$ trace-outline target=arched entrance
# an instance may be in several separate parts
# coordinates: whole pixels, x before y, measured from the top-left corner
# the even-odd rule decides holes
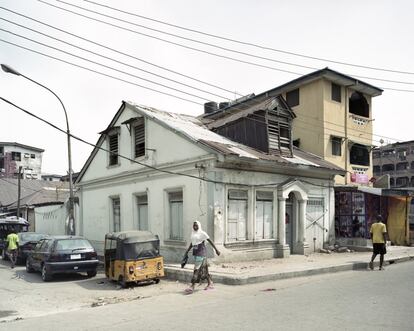
[[[278,243],[276,256],[281,257],[286,257],[292,254],[304,254],[308,251],[309,247],[305,237],[306,209],[306,205],[308,197],[304,184],[297,180],[291,180],[281,185],[278,190]]]

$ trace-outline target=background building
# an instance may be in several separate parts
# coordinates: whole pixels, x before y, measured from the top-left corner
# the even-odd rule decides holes
[[[373,150],[373,166],[374,176],[377,178],[384,175],[390,175],[390,186],[394,188],[409,187],[414,187],[414,141],[408,141],[406,142],[401,142],[378,147]]]
[[[19,167],[23,167],[21,171],[23,175],[22,177],[26,179],[40,179],[41,177],[42,159],[43,149],[29,146],[14,142],[0,142],[0,177],[9,178],[16,178],[19,171]]]

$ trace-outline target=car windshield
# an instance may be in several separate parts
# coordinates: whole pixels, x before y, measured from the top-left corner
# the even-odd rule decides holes
[[[23,241],[38,241],[46,236],[45,234],[33,233],[19,233],[20,240]]]
[[[92,245],[86,240],[84,239],[61,239],[63,240],[58,240],[56,246],[56,250],[72,250],[70,251],[76,250],[93,249]]]

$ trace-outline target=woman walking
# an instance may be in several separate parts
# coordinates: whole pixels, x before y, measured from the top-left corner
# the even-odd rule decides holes
[[[191,242],[184,256],[188,256],[188,252],[192,249],[193,256],[195,261],[194,264],[194,270],[192,279],[190,287],[186,289],[186,293],[193,293],[196,282],[201,284],[202,280],[207,280],[208,283],[205,290],[213,289],[213,285],[211,276],[208,271],[207,251],[205,241],[211,244],[211,245],[219,257],[220,253],[214,244],[210,239],[207,233],[201,229],[201,225],[199,221],[195,221],[193,224],[193,228],[191,236]]]

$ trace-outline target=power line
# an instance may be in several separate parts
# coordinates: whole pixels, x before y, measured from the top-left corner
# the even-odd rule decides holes
[[[218,57],[223,58],[242,63],[273,70],[283,72],[289,73],[297,75],[302,75],[304,74],[291,71],[269,66],[264,65],[239,59],[237,59],[223,55],[199,49],[189,46],[181,44],[168,40],[158,37],[147,34],[134,30],[130,29],[111,23],[101,20],[82,14],[48,3],[42,0],[37,0],[50,6],[60,9],[64,11],[69,12],[82,17],[98,22],[111,26],[127,31],[161,41],[177,46]]]
[[[63,53],[94,64],[101,66],[105,68],[110,69],[129,76],[163,87],[177,92],[186,94],[193,97],[198,98],[205,101],[210,101],[209,99],[202,97],[196,95],[188,92],[183,91],[179,89],[160,83],[144,78],[116,68],[100,63],[72,53],[63,50],[56,47],[52,46],[46,44],[35,40],[4,29],[0,29],[2,31],[32,42],[43,46]]]
[[[37,54],[53,59],[57,61],[61,62],[80,68],[100,75],[114,79],[119,81],[146,89],[151,91],[169,96],[175,98],[192,103],[199,105],[203,105],[195,101],[183,98],[166,92],[161,91],[148,87],[129,81],[124,79],[107,74],[99,71],[82,66],[69,61],[64,60],[38,51],[22,46],[12,42],[7,41],[1,38],[0,41]]]
[[[17,23],[10,21],[6,19],[0,18],[0,19],[12,24],[36,33],[46,37],[52,39],[81,50],[103,58],[126,66],[146,73],[163,79],[168,80],[181,85],[209,94],[225,99],[230,100],[224,96],[219,95],[205,90],[201,89],[195,87],[161,75],[159,75],[135,66],[95,52],[68,42],[31,28],[26,27]],[[154,84],[160,85],[167,88],[174,89],[147,79],[136,76],[133,77],[147,81]],[[40,43],[38,42],[23,36],[16,34],[4,29],[0,29],[4,31],[29,40],[33,42]],[[41,43],[40,44],[47,47],[52,47]],[[201,97],[190,94],[192,96],[200,98]],[[76,56],[71,54],[69,55]],[[180,90],[176,90],[180,92]],[[207,101],[207,99],[203,99]]]
[[[186,101],[194,103],[199,105],[203,105],[203,104],[193,101],[179,97],[174,95],[156,90],[124,80],[117,77],[105,74],[101,72],[84,67],[46,54],[12,43],[0,39],[2,41],[24,49],[59,61],[96,73],[125,82],[160,93],[180,99]],[[78,57],[78,56],[72,54],[50,46],[41,43],[40,44],[54,49],[73,56]],[[246,118],[251,121],[254,121],[266,124],[265,122],[251,118],[247,117]],[[397,139],[379,135],[376,136],[397,141],[401,139]],[[343,131],[336,130],[331,128],[330,131],[337,132],[343,135]],[[333,122],[329,122],[324,120],[323,123],[328,123],[339,126],[341,125]],[[95,64],[100,64],[96,62],[80,57],[80,58]],[[295,121],[307,123],[307,122],[301,119],[296,118]],[[350,130],[358,131],[363,133],[367,133],[364,131],[350,128]],[[317,120],[309,116],[301,115],[301,116],[310,118],[311,120]],[[32,41],[38,43],[30,38],[22,37],[22,38],[31,40]],[[239,108],[234,107],[233,109],[238,110],[242,110]],[[324,128],[318,122],[317,126]],[[181,93],[188,94],[186,91],[181,91]],[[4,29],[0,29],[6,32],[10,32]],[[112,68],[112,70],[118,70],[113,68]],[[193,96],[193,94],[189,94],[189,95]],[[126,73],[121,71],[120,71],[122,73]],[[18,35],[13,33],[11,34]],[[103,65],[101,66],[108,67]]]
[[[133,59],[165,71],[169,72],[206,85],[226,92],[234,94],[235,92],[213,84],[207,82],[185,74],[170,69],[153,63],[138,57],[120,51],[116,49],[100,43],[94,41],[62,29],[56,27],[41,21],[6,8],[4,7],[0,7],[2,9],[9,12],[37,23],[55,30],[85,41],[103,48],[119,54]],[[237,95],[242,96],[241,94],[236,93]]]
[[[123,13],[169,26],[188,31],[223,40],[267,50],[300,57],[315,60],[328,62],[342,65],[361,68],[373,70],[380,71],[403,74],[414,75],[414,72],[410,72],[391,69],[369,66],[340,61],[323,58],[319,57],[311,56],[304,54],[274,48],[249,42],[238,40],[209,33],[194,29],[188,28],[160,20],[155,19],[145,16],[125,11],[106,5],[102,4],[89,0],[82,0],[99,6],[104,7]]]
[[[164,31],[152,28],[129,21],[120,18],[105,14],[73,4],[60,0],[55,0],[55,1],[95,14],[139,27],[145,29],[177,38],[200,44],[226,51],[242,55],[278,63],[302,68],[316,70],[320,70],[318,68],[290,62],[282,61],[236,50],[190,38]],[[356,75],[352,74],[352,76],[359,78],[401,84],[414,85],[414,82],[397,81],[393,80],[371,77]],[[46,4],[60,9],[66,11],[86,17],[83,15],[58,6],[53,5],[43,0],[37,0]],[[211,55],[223,57],[235,61],[242,61],[242,60],[210,52],[207,53]],[[258,64],[247,61],[243,61],[244,63],[262,66]],[[167,41],[164,39],[156,37],[156,39],[171,43],[171,41]],[[153,35],[142,34],[150,38],[155,38]],[[181,44],[173,43],[180,46],[188,48],[188,46],[184,46]],[[191,47],[192,50],[200,51],[202,50]],[[141,33],[136,31],[135,33],[143,34]],[[93,18],[87,17],[91,19],[98,20]],[[295,73],[290,71],[289,71],[289,73]],[[106,24],[110,24],[107,21]]]
[[[66,63],[95,73],[126,82],[141,87],[152,90],[159,93],[165,94],[166,93],[156,90],[121,79],[120,78],[105,74],[101,72],[94,70],[63,60],[34,50],[12,43],[0,39],[2,41],[35,53]],[[204,105],[203,104],[176,96],[168,93],[166,95],[170,96],[187,101],[200,105]],[[266,124],[264,121],[257,120],[246,116],[247,120],[254,121]],[[401,139],[397,139],[379,135],[376,136],[397,141]],[[336,130],[332,128],[328,130],[342,134],[343,134],[343,131]],[[329,122],[324,120],[323,123],[329,123],[334,125],[341,126],[341,125],[333,122]],[[294,121],[308,123],[301,119],[297,118]],[[301,115],[301,117],[308,117],[308,118],[316,121],[316,119],[305,115]],[[361,132],[366,133],[364,130],[350,129],[352,130]],[[316,126],[323,128],[323,126],[319,124],[321,123],[317,123]],[[242,109],[236,108],[232,108],[236,110],[240,110]],[[361,137],[354,136],[358,139]],[[182,93],[187,93],[183,91]],[[370,139],[374,141],[374,139]]]

